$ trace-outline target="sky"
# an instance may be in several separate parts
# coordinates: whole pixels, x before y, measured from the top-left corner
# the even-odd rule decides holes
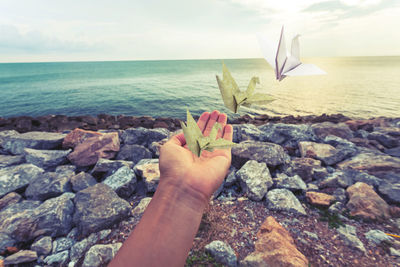
[[[400,55],[400,0],[205,0],[157,0],[115,0],[111,1],[99,0],[0,0],[0,62],[92,61],[115,60],[145,60],[184,59],[259,58],[263,57],[255,34],[262,34],[274,41],[278,39],[281,26],[285,25],[286,44],[297,33],[301,34],[300,41],[301,57],[365,56]]]

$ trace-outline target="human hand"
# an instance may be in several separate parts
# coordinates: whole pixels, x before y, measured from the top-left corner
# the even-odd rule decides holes
[[[201,198],[202,201],[207,202],[215,190],[219,187],[227,173],[229,167],[231,163],[231,149],[216,149],[212,152],[206,151],[202,151],[200,158],[195,155],[185,146],[186,142],[183,133],[172,137],[168,142],[161,147],[159,160],[160,164],[160,186],[167,184],[181,189],[185,192],[193,193]],[[213,126],[216,122],[220,123],[222,127],[218,132],[217,138],[222,138],[232,141],[233,130],[231,125],[227,124],[227,115],[214,110],[212,113],[204,112],[200,117],[197,123],[204,136],[208,136]]]

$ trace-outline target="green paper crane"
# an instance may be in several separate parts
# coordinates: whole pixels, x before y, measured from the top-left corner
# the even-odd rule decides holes
[[[181,122],[181,125],[189,150],[199,158],[203,150],[206,150],[211,152],[215,149],[224,149],[229,148],[235,145],[235,143],[222,138],[217,139],[218,130],[221,129],[221,125],[218,123],[214,124],[210,133],[209,136],[204,136],[196,122],[188,110],[187,111],[187,119],[186,126],[184,122]]]
[[[218,75],[216,75],[217,82],[221,93],[221,95],[225,106],[233,112],[236,113],[241,105],[248,107],[252,104],[266,104],[271,102],[275,100],[272,96],[266,94],[258,93],[254,93],[256,84],[259,84],[259,77],[252,77],[246,91],[242,92],[239,88],[225,64],[223,62],[223,79],[222,81]]]

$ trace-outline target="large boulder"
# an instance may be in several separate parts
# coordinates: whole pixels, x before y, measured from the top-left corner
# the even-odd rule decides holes
[[[115,157],[120,148],[120,145],[118,133],[113,133],[108,133],[96,136],[91,137],[86,139],[75,147],[73,152],[68,155],[68,159],[75,165],[83,167],[88,166],[95,165],[100,158],[105,158],[110,159]]]
[[[74,148],[79,144],[91,137],[101,136],[103,134],[98,132],[93,131],[89,131],[77,128],[71,132],[67,135],[65,137],[62,144],[62,147],[66,149],[69,148]]]
[[[8,136],[7,136],[3,142],[3,146],[5,150],[15,155],[19,154],[23,154],[24,148],[45,149],[55,149],[61,146],[63,140],[66,135],[60,133],[38,132],[29,132],[21,134]]]
[[[274,168],[280,165],[289,163],[290,159],[289,155],[285,151],[281,146],[276,144],[265,142],[245,141],[237,145],[232,148],[232,165],[239,169],[243,164],[249,160],[255,160],[260,162],[264,162],[270,167]]]
[[[352,216],[356,216],[366,220],[378,220],[382,221],[390,218],[389,205],[374,191],[373,187],[361,182],[357,182],[346,190],[349,197],[349,201],[347,204],[347,208],[349,209]]]
[[[303,215],[307,215],[307,214],[300,202],[292,192],[286,189],[273,189],[266,194],[266,199],[267,207],[272,210],[285,211],[297,214]]]
[[[40,150],[28,148],[25,148],[24,151],[25,158],[27,163],[31,163],[35,165],[44,169],[49,169],[54,168],[67,162],[67,157],[71,150]]]
[[[30,164],[22,164],[20,165],[12,166],[0,169],[0,197],[10,192],[23,189],[32,181],[39,177],[43,174],[44,170],[34,165]]]
[[[28,199],[39,200],[46,200],[46,199],[58,196],[66,192],[71,192],[72,190],[70,181],[70,177],[66,176],[53,172],[47,172],[42,175],[38,177],[30,183],[25,192],[25,194]]]
[[[137,181],[136,176],[133,170],[126,166],[123,166],[110,176],[109,176],[102,182],[112,188],[118,195],[119,196],[123,198],[127,198],[132,195],[136,188],[136,185]]]
[[[167,138],[169,137],[170,133],[167,129],[162,128],[152,129],[146,129],[142,127],[137,127],[139,128],[130,128],[125,130],[121,135],[122,142],[125,144],[131,145],[135,144],[137,145],[141,145],[147,147],[153,142],[161,141],[162,139]]]
[[[372,175],[379,177],[383,176],[387,173],[391,172],[400,173],[400,158],[392,157],[388,155],[381,153],[369,151],[363,151],[363,152],[349,159],[338,164],[338,168],[343,169],[352,169],[366,172]]]
[[[239,181],[243,191],[246,193],[249,198],[255,201],[260,201],[264,197],[268,190],[268,188],[272,186],[273,182],[268,168],[264,162],[260,163],[254,160],[249,160],[243,165],[241,169],[236,172],[236,176]]]
[[[143,146],[139,145],[130,145],[126,144],[121,147],[121,148],[116,158],[118,160],[122,160],[131,161],[135,164],[139,162],[141,160],[147,158],[152,158],[152,153],[150,150]]]
[[[131,207],[128,202],[118,197],[111,187],[101,183],[95,185],[78,192],[74,199],[75,206],[74,221],[81,233],[87,234],[111,227],[114,224],[130,216]]]
[[[297,248],[293,239],[288,231],[284,228],[270,215],[262,224],[257,234],[257,240],[255,243],[255,251],[249,255],[241,262],[241,266],[280,266],[301,267],[305,267],[309,266],[308,260]]]

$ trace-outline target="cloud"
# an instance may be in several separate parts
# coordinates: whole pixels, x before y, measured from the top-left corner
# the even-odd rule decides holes
[[[50,37],[38,31],[32,30],[24,33],[15,26],[13,25],[0,25],[0,54],[13,52],[18,53],[31,53],[35,54],[42,53],[51,53],[55,52],[60,53],[80,53],[92,51],[98,51],[105,48],[103,44],[95,43],[90,43],[77,40],[64,40],[54,37]]]

